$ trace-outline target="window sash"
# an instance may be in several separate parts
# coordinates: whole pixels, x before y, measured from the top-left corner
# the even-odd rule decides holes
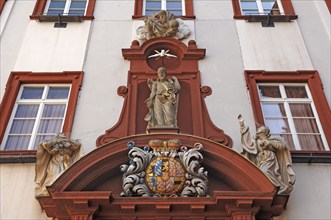
[[[44,15],[57,15],[59,14],[64,15],[83,16],[86,14],[86,10],[88,6],[88,0],[48,0],[45,8]],[[66,3],[62,6],[64,7],[53,7],[51,6],[55,3],[53,2],[64,2]],[[85,5],[83,8],[82,6],[78,7],[80,3],[83,3],[84,1]]]
[[[163,10],[167,10],[172,13],[178,16],[185,16],[185,0],[144,0],[143,3],[143,14],[144,16],[148,16],[159,11]],[[175,2],[180,2],[181,4],[181,8],[167,8],[167,1],[168,3]],[[161,8],[148,8],[147,3],[148,2],[160,2]],[[148,11],[152,13],[147,13]]]
[[[241,9],[242,15],[268,15],[269,13],[270,12],[266,13],[266,12],[268,8],[264,8],[263,4],[264,5],[267,5],[262,3],[267,2],[272,2],[272,0],[238,0]],[[281,0],[275,0],[277,3],[280,15],[285,15],[285,13],[281,3]],[[250,3],[256,2],[256,8],[245,8],[243,2],[252,2]]]
[[[40,84],[36,85],[30,84],[23,84],[21,86],[8,124],[2,144],[1,149],[4,150],[33,150],[38,143],[43,140],[39,138],[39,142],[36,143],[37,136],[53,137],[57,133],[61,132],[64,124],[69,99],[71,90],[71,84]],[[35,87],[43,87],[43,93],[41,98],[37,99],[20,99],[25,87],[26,88],[32,88]],[[34,120],[32,130],[27,133],[17,132],[13,131],[13,125],[19,120]],[[69,88],[67,98],[57,99],[46,99],[50,88]],[[36,105],[38,109],[36,115],[27,115],[30,117],[24,117],[25,112],[21,115],[17,115],[18,108],[22,106],[30,106]],[[15,146],[15,149],[11,148],[10,143],[8,144],[12,139],[19,138],[24,139],[24,137],[30,137],[27,145],[23,146]],[[54,111],[45,116],[44,111],[47,106],[56,106],[56,105],[64,107],[57,109],[62,111],[60,115],[55,115],[60,112],[58,112],[54,109]],[[52,122],[48,122],[47,127],[49,130],[53,128],[53,132],[47,133],[39,132],[41,124],[46,120],[53,120]],[[54,130],[55,126],[58,128]],[[54,121],[57,120],[57,123]],[[54,116],[53,118],[52,113]]]
[[[286,116],[272,116],[266,115],[262,110],[264,120],[266,121],[277,118],[278,119],[286,118],[290,130],[287,134],[286,132],[282,133],[271,133],[274,135],[281,135],[279,136],[291,134],[294,146],[293,146],[295,150],[308,150],[302,148],[303,143],[300,142],[302,137],[305,138],[301,135],[307,136],[311,135],[320,136],[321,141],[323,145],[324,149],[314,149],[317,150],[330,150],[322,128],[312,97],[307,84],[281,83],[283,84],[275,83],[257,83],[257,92],[260,86],[278,86],[280,90],[281,98],[276,98],[262,97],[261,94],[259,95],[261,108],[263,111],[263,104],[278,104],[280,103],[284,105],[285,112]],[[292,104],[309,104],[312,112],[313,116],[302,117],[298,116],[293,117],[290,105]],[[317,127],[318,133],[310,132],[303,133],[298,131],[296,127],[298,124],[298,119],[303,119],[310,120],[314,119]],[[287,98],[285,88],[287,86],[304,86],[306,92],[308,97],[306,98]],[[313,147],[319,147],[318,145]]]

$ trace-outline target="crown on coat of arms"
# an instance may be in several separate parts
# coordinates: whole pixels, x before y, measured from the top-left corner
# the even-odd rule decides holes
[[[170,139],[166,141],[164,141],[157,139],[153,139],[149,141],[148,144],[153,150],[155,152],[177,152],[180,147],[181,147],[181,143],[180,140],[176,139]]]

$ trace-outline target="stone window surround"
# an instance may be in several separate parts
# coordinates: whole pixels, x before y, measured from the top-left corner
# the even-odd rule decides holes
[[[275,71],[253,70],[245,70],[245,74],[246,84],[250,95],[254,117],[256,122],[260,124],[264,124],[264,120],[257,88],[257,83],[304,83],[308,84],[311,94],[313,100],[317,111],[318,116],[320,120],[328,145],[331,146],[331,136],[326,134],[331,134],[331,111],[324,93],[323,89],[323,85],[317,70],[283,71]],[[312,151],[294,150],[296,151],[291,151],[293,160],[293,162],[314,162],[331,163],[331,151]]]
[[[187,19],[195,19],[193,8],[193,0],[185,0],[185,16],[180,16],[180,18]],[[143,12],[143,0],[135,0],[134,9],[134,15],[131,17],[134,19],[142,18],[144,17]]]
[[[297,14],[296,16],[295,13],[293,6],[291,2],[291,0],[281,0],[282,6],[284,10],[285,15],[280,15],[276,17],[293,16],[294,16],[295,20],[297,18]],[[246,21],[248,17],[257,17],[262,15],[251,16],[253,15],[246,16],[242,15],[241,10],[240,3],[239,1],[241,0],[232,0],[233,9],[234,13],[234,19],[246,19]]]
[[[57,21],[57,20],[57,16],[55,16],[44,15],[45,8],[47,4],[47,0],[36,0],[36,3],[32,14],[30,17],[30,19],[34,20],[45,21],[51,21],[49,22]],[[67,18],[66,19],[66,21],[78,21],[78,22],[82,20],[93,20],[94,18],[93,13],[95,5],[96,0],[88,0],[88,3],[85,15],[83,16],[72,16],[64,15],[63,17]],[[56,20],[53,19],[51,19],[55,17],[56,19]]]
[[[68,103],[67,112],[63,126],[62,132],[70,139],[70,136],[73,124],[76,106],[78,98],[78,94],[82,84],[83,75],[83,71],[65,71],[63,72],[11,72],[6,85],[6,89],[0,106],[1,123],[0,124],[0,142],[4,139],[4,135],[12,113],[14,107],[16,102],[16,98],[18,94],[22,84],[65,84],[63,83],[71,84],[71,91]],[[0,150],[0,162],[34,162],[36,158],[34,158],[36,151],[34,150],[10,151],[12,150]]]

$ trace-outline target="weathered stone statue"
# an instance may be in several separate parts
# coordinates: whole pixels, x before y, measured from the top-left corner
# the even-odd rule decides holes
[[[67,169],[75,162],[80,158],[80,153],[79,155],[81,144],[76,140],[68,140],[64,134],[57,134],[54,140],[50,141],[41,142],[38,146],[36,157],[37,161],[35,167],[35,181],[37,185],[35,191],[36,196],[43,196],[48,194],[46,187],[50,185],[55,181],[57,177]]]
[[[164,10],[161,10],[161,11],[157,13],[145,18],[144,20],[145,24],[145,29],[148,35],[147,38],[148,39],[156,37],[170,37],[175,36],[178,29],[179,24],[174,15],[171,13]]]
[[[279,187],[278,194],[288,194],[292,191],[295,180],[295,175],[292,169],[292,162],[290,153],[289,149],[287,145],[283,140],[275,138],[270,138],[270,131],[268,127],[262,125],[258,127],[256,133],[255,138],[252,137],[249,130],[249,127],[245,126],[243,118],[240,114],[238,120],[240,125],[241,139],[243,150],[242,154],[250,160],[259,167],[262,172],[264,172],[275,186]]]
[[[175,15],[170,12],[168,12],[164,10],[163,10],[156,13],[145,18],[144,21],[145,25],[143,26],[138,27],[137,31],[136,31],[139,39],[142,40],[148,40],[152,38],[159,37],[173,37],[178,39],[182,39],[187,38],[190,33],[190,30],[188,26],[184,24],[184,22],[180,19],[175,17]]]
[[[157,72],[158,78],[157,80],[148,79],[147,83],[151,91],[149,98],[145,102],[149,109],[149,113],[145,117],[145,119],[148,123],[147,129],[152,128],[163,128],[161,127],[170,128],[177,128],[177,117],[178,97],[178,93],[181,87],[176,77],[173,75],[171,79],[167,79],[167,73],[165,67],[160,67]]]

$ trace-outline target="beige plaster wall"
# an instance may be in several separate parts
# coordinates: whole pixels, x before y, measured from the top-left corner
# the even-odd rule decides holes
[[[34,164],[0,164],[0,187],[1,191],[0,196],[0,219],[7,220],[18,220],[25,219],[30,220],[49,219],[42,211],[38,201],[34,197],[34,190],[35,186],[34,179],[35,173],[34,168]]]
[[[296,175],[296,182],[293,190],[288,202],[287,206],[287,210],[279,217],[274,220],[324,220],[331,219],[331,192],[330,194],[331,186],[330,182],[331,178],[331,164],[294,164],[293,168]]]

